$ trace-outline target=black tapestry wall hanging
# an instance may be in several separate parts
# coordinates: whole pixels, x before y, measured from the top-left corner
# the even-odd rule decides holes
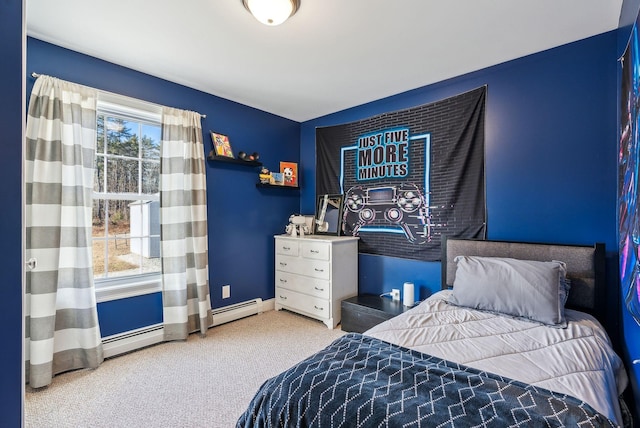
[[[364,253],[428,261],[439,260],[441,255],[441,237],[484,238],[486,233],[485,179],[484,168],[484,122],[486,86],[447,99],[417,107],[376,116],[355,122],[316,129],[316,194],[344,194],[342,234],[360,236],[360,252]]]

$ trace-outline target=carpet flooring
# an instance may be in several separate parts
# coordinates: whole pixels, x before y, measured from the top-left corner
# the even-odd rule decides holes
[[[343,334],[340,328],[329,330],[323,323],[286,311],[270,311],[209,329],[206,338],[193,333],[186,341],[163,343],[107,360],[96,370],[80,370],[56,376],[50,386],[36,390],[27,387],[25,398],[25,427],[201,427],[232,428],[258,388],[263,382],[324,347]]]

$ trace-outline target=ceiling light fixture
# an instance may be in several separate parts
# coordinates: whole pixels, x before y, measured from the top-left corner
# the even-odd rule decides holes
[[[291,16],[295,14],[300,5],[300,0],[242,0],[245,7],[257,20],[266,25],[273,26],[279,25],[285,21]]]

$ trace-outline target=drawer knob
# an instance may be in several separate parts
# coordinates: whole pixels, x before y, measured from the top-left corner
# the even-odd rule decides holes
[[[317,272],[322,272],[325,270],[323,269],[315,268],[313,269]]]
[[[285,300],[287,300],[287,297],[285,296],[280,295],[280,297],[279,295],[280,299]]]
[[[323,310],[323,307],[319,307],[316,305],[314,305],[314,308],[318,310]]]
[[[310,250],[311,254],[312,253],[318,254],[320,252],[317,250]]]
[[[286,283],[288,281],[285,279],[280,279],[278,280],[282,283]]]
[[[292,248],[284,246],[283,246],[282,249],[286,251],[288,251]]]
[[[316,286],[314,286],[314,289],[318,291],[324,291],[324,288],[320,288]]]
[[[283,262],[280,262],[279,264],[284,267],[285,266],[287,266],[287,263]]]

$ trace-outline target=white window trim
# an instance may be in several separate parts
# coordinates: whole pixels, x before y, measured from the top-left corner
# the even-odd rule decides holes
[[[160,273],[155,273],[151,274],[143,274],[134,276],[115,278],[111,278],[99,279],[95,281],[95,290],[96,298],[98,303],[155,293],[162,291],[162,278]]]
[[[111,115],[123,116],[130,119],[155,123],[162,123],[162,106],[148,102],[125,96],[101,91],[98,95],[96,110]]]
[[[95,289],[96,299],[98,303],[122,299],[160,292],[162,291],[162,277],[160,272],[122,277],[100,278],[95,280]],[[100,91],[98,95],[97,106],[97,112],[108,115],[112,115],[147,123],[156,124],[162,124],[162,106],[122,95]],[[122,194],[116,195],[111,194],[109,198],[128,200],[159,200],[159,194],[141,195],[126,195]],[[103,194],[95,193],[94,196],[106,196]]]
[[[122,200],[151,201],[160,201],[159,193],[150,194],[126,193],[111,193],[97,192],[93,191],[93,199],[116,200]]]

